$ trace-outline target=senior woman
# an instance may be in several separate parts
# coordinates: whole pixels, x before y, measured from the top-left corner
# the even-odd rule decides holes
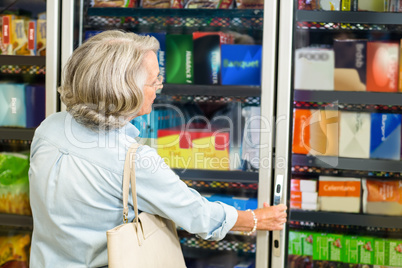
[[[61,99],[67,107],[67,112],[59,112],[48,117],[36,130],[31,148],[30,177],[30,195],[34,224],[31,249],[30,267],[100,267],[108,265],[107,254],[106,231],[122,223],[122,181],[125,156],[130,144],[134,143],[139,131],[129,122],[137,116],[150,113],[157,89],[162,87],[156,53],[160,47],[156,38],[117,31],[106,31],[91,38],[74,51],[65,67],[63,84],[59,89]],[[171,219],[180,227],[205,239],[218,240],[223,238],[229,230],[250,231],[254,226],[253,214],[249,211],[238,211],[233,207],[217,202],[209,202],[194,190],[186,186],[180,179],[163,161],[153,148],[143,145],[137,151],[137,159],[151,159],[156,165],[151,169],[136,163],[136,180],[139,210]],[[286,206],[282,205],[269,207],[266,205],[253,211],[258,219],[257,230],[281,230],[286,220]],[[130,207],[129,220],[133,220],[135,212]]]

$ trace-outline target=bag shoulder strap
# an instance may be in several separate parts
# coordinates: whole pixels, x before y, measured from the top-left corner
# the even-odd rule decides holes
[[[126,155],[124,168],[123,183],[123,222],[126,223],[128,222],[128,201],[130,181],[131,179],[131,187],[135,217],[135,221],[138,225],[138,214],[137,199],[136,188],[135,165],[135,155],[140,145],[137,143],[133,143],[128,150]]]

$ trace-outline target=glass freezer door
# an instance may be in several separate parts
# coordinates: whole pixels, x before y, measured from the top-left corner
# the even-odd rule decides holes
[[[277,124],[275,164],[275,178],[283,178],[283,199],[289,207],[289,221],[284,231],[278,233],[273,242],[272,267],[401,267],[402,224],[401,179],[401,105],[402,101],[401,86],[401,32],[402,7],[394,1],[350,1],[281,1],[280,10],[277,115]]]

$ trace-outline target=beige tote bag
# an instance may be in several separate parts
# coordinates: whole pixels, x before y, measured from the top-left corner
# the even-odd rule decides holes
[[[153,215],[143,212],[138,215],[135,175],[135,168],[134,164],[135,154],[140,144],[132,144],[127,153],[125,161],[123,184],[123,224],[107,231],[107,240],[108,262],[109,268],[131,268],[135,267],[142,268],[186,268],[175,224],[171,221],[156,215]],[[128,209],[128,201],[130,180],[131,178],[132,193],[135,215],[133,222],[127,223]]]

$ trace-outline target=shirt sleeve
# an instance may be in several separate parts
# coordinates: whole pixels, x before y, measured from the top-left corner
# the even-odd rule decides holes
[[[196,234],[204,239],[215,240],[223,239],[227,233],[234,225],[238,218],[237,210],[233,207],[220,202],[210,202],[193,189],[188,187],[165,163],[155,150],[147,146],[142,146],[137,150],[135,168],[137,196],[139,210],[158,215],[173,220],[176,224],[190,233]],[[132,203],[131,195],[128,202]]]

